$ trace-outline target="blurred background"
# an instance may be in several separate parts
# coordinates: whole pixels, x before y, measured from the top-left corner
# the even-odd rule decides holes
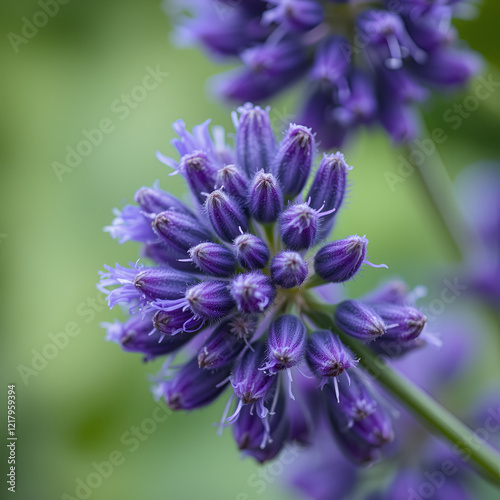
[[[171,122],[182,117],[190,127],[208,118],[232,131],[228,108],[213,100],[204,90],[205,79],[221,69],[196,50],[175,48],[168,38],[170,27],[158,0],[125,0],[52,2],[51,16],[41,16],[43,1],[26,0],[2,3],[1,173],[0,250],[2,267],[1,334],[2,409],[8,383],[17,384],[17,494],[22,499],[90,498],[94,500],[177,499],[264,499],[291,498],[277,487],[281,474],[269,475],[269,480],[259,482],[260,468],[251,459],[241,460],[228,430],[219,438],[212,424],[219,421],[227,395],[206,410],[163,417],[149,390],[148,375],[156,372],[160,364],[142,364],[140,355],[124,354],[117,345],[105,342],[100,323],[120,316],[120,311],[109,311],[95,287],[102,264],[126,263],[137,260],[138,246],[132,242],[122,246],[101,231],[112,219],[111,209],[131,200],[136,189],[159,179],[161,187],[182,196],[181,177],[167,177],[168,170],[154,158],[156,149],[173,157]],[[390,189],[385,172],[397,173],[399,152],[379,130],[362,133],[342,151],[353,168],[351,195],[334,234],[337,239],[355,233],[369,236],[370,261],[388,263],[390,271],[367,268],[358,280],[345,286],[356,297],[390,275],[404,276],[411,286],[429,283],[428,302],[439,295],[444,279],[457,276],[453,251],[413,178]],[[462,103],[477,83],[467,90],[432,101],[422,109],[428,129],[442,128],[449,137],[438,149],[453,179],[471,162],[499,158],[500,89],[496,89],[455,129],[444,118],[455,103]],[[460,413],[468,409],[480,386],[492,386],[498,378],[499,331],[491,312],[463,295],[446,312],[471,306],[481,318],[481,331],[471,331],[479,351],[473,377],[464,376],[443,401]],[[500,82],[498,39],[499,2],[483,1],[476,20],[457,23],[461,37],[487,58],[485,73]],[[292,113],[294,94],[299,88],[273,103],[273,118],[277,133]],[[66,158],[90,134],[95,144],[79,158]],[[2,452],[2,478],[8,469]],[[109,471],[103,461],[115,463]],[[99,466],[105,472],[91,476]],[[92,488],[82,486],[89,478]]]

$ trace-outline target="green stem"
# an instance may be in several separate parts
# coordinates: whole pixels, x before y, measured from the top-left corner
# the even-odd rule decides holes
[[[308,296],[308,304],[310,308],[306,313],[318,327],[334,330],[345,344],[360,358],[360,363],[366,371],[394,396],[398,399],[432,432],[438,436],[446,439],[453,444],[453,451],[460,455],[461,459],[466,462],[471,461],[482,474],[496,485],[500,487],[500,456],[488,445],[478,442],[474,433],[465,425],[429,395],[396,371],[382,358],[358,341],[338,330],[333,322],[331,314],[333,306],[317,302],[314,298]]]
[[[450,242],[457,257],[462,258],[466,255],[468,248],[473,240],[470,237],[470,230],[462,215],[460,208],[455,197],[452,182],[442,161],[436,150],[431,156],[427,157],[425,161],[415,165],[415,171],[421,188],[433,210],[437,216],[437,220]],[[408,161],[410,161],[413,150],[410,146],[404,146],[405,156]]]
[[[310,277],[306,282],[303,287],[305,289],[311,289],[325,284],[329,282],[323,280],[320,276],[315,273],[310,276]]]

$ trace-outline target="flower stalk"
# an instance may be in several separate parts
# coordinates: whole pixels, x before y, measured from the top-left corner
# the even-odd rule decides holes
[[[408,380],[389,365],[387,361],[373,352],[360,342],[338,329],[333,321],[333,314],[335,306],[318,302],[316,298],[309,294],[306,298],[308,309],[305,313],[316,326],[321,328],[330,329],[338,334],[343,343],[349,347],[356,356],[360,358],[359,364],[373,377],[392,395],[407,407],[416,418],[429,430],[438,437],[443,438],[453,445],[453,450],[466,462],[470,461],[485,478],[500,487],[500,455],[485,443],[478,442],[474,433],[456,417],[430,396]]]

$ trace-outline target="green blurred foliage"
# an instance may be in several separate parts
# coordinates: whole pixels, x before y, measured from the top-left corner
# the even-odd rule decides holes
[[[182,116],[190,127],[210,117],[230,130],[229,110],[206,94],[204,83],[218,68],[196,50],[175,48],[168,39],[169,25],[158,1],[68,1],[34,36],[15,50],[7,34],[20,34],[25,18],[31,19],[41,8],[37,1],[25,0],[2,5],[2,188],[0,220],[2,267],[2,381],[17,384],[17,483],[19,499],[60,499],[64,493],[74,495],[78,478],[85,479],[93,470],[92,463],[107,460],[116,449],[124,459],[91,495],[91,500],[180,499],[214,499],[253,498],[264,499],[289,498],[268,484],[262,493],[251,480],[260,468],[250,460],[240,460],[228,429],[220,439],[211,424],[219,420],[224,400],[204,411],[170,416],[138,445],[129,441],[132,428],[144,424],[157,408],[148,390],[147,374],[155,372],[159,365],[142,365],[139,356],[123,354],[116,345],[104,342],[99,322],[112,320],[119,313],[105,309],[96,299],[97,271],[106,263],[136,261],[138,248],[135,244],[120,246],[101,230],[111,219],[111,209],[131,199],[135,190],[160,178],[162,186],[182,196],[180,177],[167,177],[167,169],[154,158],[156,149],[173,155],[171,123]],[[427,276],[444,274],[453,254],[429,207],[411,177],[391,192],[383,172],[397,172],[398,153],[380,131],[363,133],[343,151],[354,168],[349,202],[342,214],[335,235],[366,234],[370,238],[370,260],[389,264],[391,274],[404,275],[412,286]],[[439,150],[453,177],[469,162],[499,156],[498,121],[500,114],[500,92],[495,93],[456,131],[446,129],[442,116],[453,103],[462,101],[468,92],[446,96],[423,109],[429,129],[444,127],[450,138]],[[475,21],[460,23],[460,31],[472,47],[481,51],[492,64],[485,71],[500,77],[494,66],[500,64],[495,36],[500,4],[489,0]],[[60,183],[52,167],[54,161],[64,162],[67,145],[74,148],[84,137],[82,130],[96,128],[103,119],[110,119],[114,128],[72,172],[65,172]],[[149,68],[158,66],[169,75],[125,116],[112,109],[112,103],[141,83]],[[345,288],[359,295],[389,273],[368,268],[362,277]],[[54,354],[48,347],[50,336],[66,329],[69,321],[75,323],[80,332]],[[294,92],[274,103],[276,122],[293,109]],[[31,368],[34,356],[41,352],[53,357],[35,373],[20,375],[20,365]],[[483,372],[492,377],[495,356],[485,357]],[[461,394],[473,387],[465,382]]]

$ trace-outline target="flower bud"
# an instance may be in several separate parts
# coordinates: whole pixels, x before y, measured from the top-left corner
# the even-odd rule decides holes
[[[383,336],[369,344],[371,350],[380,355],[390,359],[396,359],[403,356],[409,352],[424,347],[429,343],[436,344],[435,336],[430,335],[427,337],[424,332],[418,337],[416,339],[404,342],[399,340],[387,339]]]
[[[358,375],[353,372],[350,381],[343,379],[339,380],[338,387],[340,394],[339,401],[333,399],[335,390],[330,383],[326,385],[325,395],[327,399],[327,404],[331,419],[335,421],[344,432],[351,432],[359,439],[372,446],[379,447],[392,441],[393,437],[392,421],[380,402],[376,399],[371,391]]]
[[[392,280],[383,284],[367,294],[363,296],[363,301],[371,304],[376,303],[388,303],[396,305],[404,305],[408,302],[409,290],[408,286],[403,280]]]
[[[223,281],[214,280],[212,281],[205,281],[193,286],[186,291],[185,298],[192,312],[196,315],[208,320],[212,320],[225,317],[231,310],[235,304],[228,289],[227,282]]]
[[[200,368],[211,369],[219,368],[232,362],[243,349],[248,341],[248,337],[252,335],[256,324],[250,319],[246,321],[248,323],[244,331],[248,332],[246,338],[236,334],[232,319],[219,324],[205,343],[201,348],[198,355],[198,361]],[[239,316],[236,326],[238,332],[242,331],[241,321],[245,321],[245,318]]]
[[[384,339],[400,341],[404,343],[415,339],[420,335],[425,325],[427,320],[426,316],[417,309],[410,306],[403,306],[386,303],[372,305],[373,310],[380,316],[385,323],[386,329]]]
[[[107,295],[108,304],[110,308],[114,307],[117,303],[133,303],[137,301],[143,303],[149,300],[162,299],[176,299],[184,295],[187,287],[197,282],[195,277],[169,269],[159,267],[149,268],[145,267],[141,268],[126,268],[116,264],[116,269],[109,266],[105,266],[106,272],[100,272],[101,280],[98,289]],[[105,287],[118,285],[117,289],[109,290]]]
[[[300,125],[290,124],[289,128],[284,136],[272,165],[272,171],[279,181],[283,191],[284,196],[291,197],[297,196],[302,190],[307,181],[311,169],[315,151],[315,141],[311,129]]]
[[[343,153],[338,152],[335,154],[325,154],[315,174],[308,196],[310,200],[310,206],[317,210],[324,209],[328,211],[334,209],[334,212],[324,218],[323,223],[320,229],[320,238],[326,238],[331,230],[333,221],[343,202],[345,195],[347,184],[347,172],[353,168],[346,164]]]
[[[259,343],[255,345],[255,350],[246,350],[240,359],[235,368],[230,380],[235,394],[243,404],[251,404],[256,402],[265,398],[269,390],[276,380],[275,376],[270,376],[258,369],[264,364],[265,356],[265,343]]]
[[[286,289],[293,288],[302,284],[308,275],[308,268],[307,264],[303,258],[299,253],[292,251],[283,251],[279,253],[272,259],[270,268],[272,281],[276,284]]]
[[[188,254],[180,253],[171,247],[163,243],[163,241],[159,241],[152,243],[148,243],[143,246],[141,250],[141,256],[146,257],[161,265],[164,265],[183,272],[192,273],[197,271],[191,259],[186,258]],[[155,237],[158,241],[158,236],[155,233]]]
[[[218,167],[208,155],[202,151],[196,151],[192,153],[184,155],[181,159],[179,169],[186,179],[191,191],[200,204],[203,204],[206,196],[202,193],[208,193],[212,192],[216,184]]]
[[[155,214],[169,210],[173,210],[194,217],[194,215],[190,209],[181,201],[174,196],[160,189],[160,188],[156,186],[152,188],[144,187],[136,192],[134,199],[143,211],[149,214]]]
[[[151,226],[151,220],[139,207],[131,205],[125,205],[122,210],[114,209],[113,212],[115,216],[110,226],[104,227],[104,231],[108,232],[113,239],[118,239],[119,243],[122,244],[130,240],[145,243],[155,241],[157,238]]]
[[[269,373],[273,374],[292,367],[299,363],[302,359],[304,354],[306,338],[306,328],[302,322],[297,316],[286,314],[278,317],[271,325],[268,333],[267,348],[267,363],[263,368]]]
[[[239,264],[243,267],[251,270],[264,268],[268,263],[270,256],[270,251],[267,245],[261,238],[249,233],[244,233],[234,239],[234,250]]]
[[[225,390],[230,372],[230,366],[224,367],[218,370],[205,370],[198,367],[198,359],[195,357],[181,367],[171,379],[159,384],[159,389],[162,393],[165,399],[167,406],[174,410],[189,410],[202,407],[212,402]]]
[[[249,455],[253,457],[261,463],[271,460],[277,456],[285,444],[288,436],[289,427],[289,423],[286,412],[286,395],[278,388],[275,389],[279,391],[275,412],[267,417],[268,421],[262,418],[248,406],[242,408],[238,418],[233,425],[233,435],[238,447],[245,455]]]
[[[340,303],[336,308],[334,318],[337,325],[343,332],[363,341],[371,341],[384,334],[386,330],[385,324],[381,317],[370,307],[362,302],[355,300],[348,300]]]
[[[170,254],[180,259],[185,259],[188,255],[188,250],[199,243],[210,239],[210,233],[202,226],[198,220],[184,214],[170,210],[159,213],[153,221],[153,229],[160,238],[163,244]]]
[[[325,245],[316,253],[314,261],[314,267],[317,274],[326,281],[337,283],[344,282],[352,278],[359,270],[361,266],[366,260],[366,247],[369,241],[364,237],[360,237],[355,235],[342,240],[333,241]]]
[[[342,95],[346,93],[346,87],[345,76],[349,70],[350,60],[350,44],[345,38],[338,36],[330,36],[322,41],[316,52],[316,56],[313,67],[310,74],[310,79],[320,82],[333,84],[339,87],[338,93]]]
[[[189,255],[198,268],[204,272],[214,276],[223,277],[230,276],[236,270],[236,260],[232,252],[225,247],[219,244],[210,242],[203,242],[189,249]]]
[[[161,309],[163,301],[157,299],[154,303],[154,307],[159,309],[153,317],[153,325],[162,335],[170,337],[176,336],[181,333],[192,333],[197,331],[204,325],[204,319],[200,317],[195,318],[190,310],[176,310],[168,312]]]
[[[331,429],[332,429],[335,440],[343,456],[356,464],[365,465],[370,465],[380,460],[381,456],[380,447],[374,446],[358,437],[355,432],[341,428],[339,424],[332,418],[330,418]]]
[[[323,387],[330,378],[337,377],[348,369],[357,366],[358,361],[347,347],[343,345],[339,338],[327,330],[317,330],[308,339],[306,354],[306,358],[311,371],[321,380]]]
[[[212,192],[207,198],[205,204],[211,224],[218,236],[225,241],[231,241],[239,235],[241,230],[246,231],[248,226],[248,220],[242,209],[235,200],[231,199],[227,194],[220,189]]]
[[[135,352],[144,354],[147,360],[151,360],[156,357],[171,353],[179,349],[192,339],[192,335],[187,333],[180,334],[174,337],[165,337],[160,333],[154,331],[153,324],[150,316],[139,315],[131,316],[124,324],[116,320],[112,323],[104,323],[101,325],[107,328],[107,339],[120,344],[123,350],[129,352]]]
[[[262,312],[272,304],[276,295],[276,291],[270,279],[265,275],[258,271],[255,271],[243,274],[240,274],[235,277],[230,285],[231,294],[234,299],[239,310],[245,313],[255,313]]]
[[[266,173],[261,169],[255,176],[253,180],[249,198],[249,210],[252,217],[259,222],[264,223],[268,223],[276,221],[283,208],[283,196],[280,188],[274,176],[270,173]]]
[[[236,134],[236,151],[237,163],[251,179],[257,171],[264,170],[265,173],[270,171],[270,164],[275,152],[276,147],[274,135],[271,126],[268,109],[262,109],[258,106],[248,103],[238,109],[240,116],[233,114],[233,122],[235,122]]]
[[[217,188],[221,188],[224,187],[224,190],[243,207],[246,206],[248,198],[249,184],[247,179],[243,173],[239,169],[236,165],[226,165],[218,171],[217,178]]]
[[[283,241],[287,248],[298,251],[310,248],[315,242],[317,238],[320,215],[317,211],[312,208],[306,203],[292,205],[280,214],[280,233]]]

